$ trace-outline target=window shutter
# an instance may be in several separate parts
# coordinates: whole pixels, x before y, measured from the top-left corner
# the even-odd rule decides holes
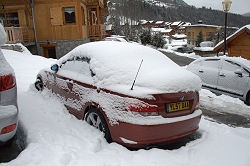
[[[50,8],[50,14],[51,24],[54,25],[63,25],[63,16],[62,9],[61,7],[57,7],[55,8]]]
[[[27,27],[26,16],[25,15],[25,11],[23,10],[18,10],[18,14],[19,24],[20,27]]]

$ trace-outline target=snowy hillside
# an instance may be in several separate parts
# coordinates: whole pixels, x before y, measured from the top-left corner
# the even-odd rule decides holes
[[[166,8],[170,7],[185,6],[189,5],[182,0],[145,0],[145,2],[149,3],[149,4],[158,6],[162,7],[166,7]]]

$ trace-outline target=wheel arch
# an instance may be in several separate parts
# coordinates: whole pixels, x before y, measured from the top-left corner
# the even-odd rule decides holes
[[[250,88],[246,94],[245,101],[244,101],[246,105],[250,106]]]
[[[105,119],[107,124],[108,124],[109,127],[110,125],[109,120],[105,112],[99,104],[95,102],[88,102],[85,107],[83,116],[83,120],[84,120],[87,113],[90,109],[91,108],[95,108],[99,110],[102,115],[103,115]]]

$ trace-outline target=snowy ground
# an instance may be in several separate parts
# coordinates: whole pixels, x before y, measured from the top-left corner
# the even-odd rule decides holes
[[[54,63],[55,60],[31,55],[28,52],[20,53],[8,50],[2,50],[7,60],[11,64],[15,71],[17,79],[18,89],[19,119],[27,137],[27,147],[16,159],[1,165],[26,166],[61,166],[65,165],[72,166],[82,165],[95,166],[158,166],[168,165],[173,166],[250,166],[250,128],[235,128],[209,121],[203,117],[198,131],[201,135],[201,138],[192,141],[178,149],[172,150],[168,150],[158,149],[131,151],[115,143],[108,144],[103,137],[102,133],[91,127],[83,121],[80,121],[68,113],[63,104],[59,102],[57,98],[45,91],[41,92],[37,92],[32,85],[39,70]],[[216,96],[210,92],[205,90],[200,90],[200,104],[204,107],[212,108],[222,111],[229,111],[233,113],[250,116],[250,107],[245,106],[242,101],[226,96]]]

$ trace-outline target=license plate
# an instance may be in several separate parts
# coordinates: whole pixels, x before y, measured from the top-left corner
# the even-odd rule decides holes
[[[182,102],[172,103],[166,104],[166,108],[167,112],[172,112],[184,110],[189,109],[190,103],[189,101],[186,101]]]

